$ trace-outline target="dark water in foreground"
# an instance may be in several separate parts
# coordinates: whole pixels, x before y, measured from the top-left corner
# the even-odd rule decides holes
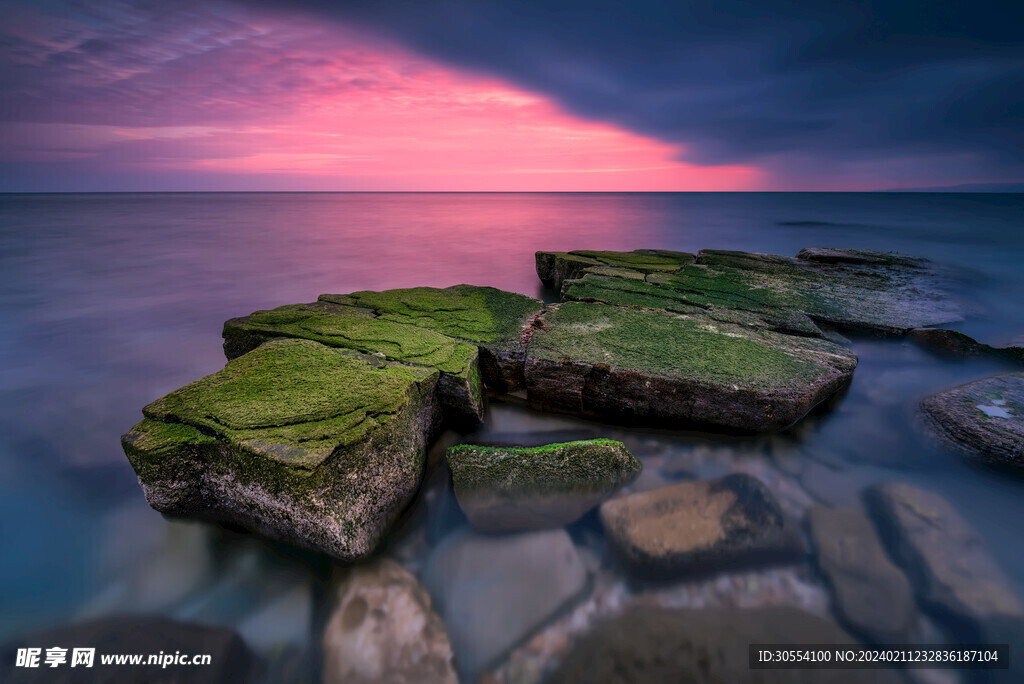
[[[972,315],[956,328],[994,345],[1024,333],[1024,195],[804,194],[143,194],[135,195],[0,195],[0,534],[0,641],[71,619],[123,611],[144,611],[234,627],[260,652],[291,653],[301,664],[319,639],[321,563],[253,540],[211,533],[200,525],[167,522],[148,508],[118,442],[149,401],[223,366],[220,331],[223,320],[259,309],[314,299],[319,293],[470,282],[542,296],[533,266],[534,250],[657,248],[690,251],[713,247],[794,255],[801,247],[822,246],[899,250],[953,266]],[[540,441],[547,432],[623,438],[646,465],[637,489],[672,480],[669,461],[702,478],[743,469],[784,490],[795,510],[812,500],[851,501],[866,483],[898,479],[941,492],[976,526],[1019,589],[1024,589],[1024,548],[1018,533],[1024,513],[1024,482],[968,464],[922,437],[913,421],[916,404],[931,392],[1000,371],[994,362],[945,362],[903,340],[859,339],[851,344],[861,360],[851,389],[831,407],[784,436],[759,440],[621,430],[537,414],[499,403],[476,439],[512,433]],[[664,601],[674,605],[755,604],[763,600],[727,578],[674,588]],[[797,602],[826,612],[829,599],[820,579],[806,572],[799,587],[763,601]],[[462,523],[457,510],[432,521],[431,544]],[[509,667],[539,670],[527,654]],[[502,610],[499,594],[480,610]],[[413,553],[404,559],[414,571],[422,559]]]

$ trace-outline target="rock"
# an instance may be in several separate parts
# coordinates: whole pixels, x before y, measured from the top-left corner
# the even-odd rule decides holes
[[[584,251],[550,252],[537,251],[536,256],[536,268],[538,275],[546,287],[560,292],[565,281],[575,279],[588,269],[600,269],[605,272],[609,267],[642,274],[660,271],[676,272],[683,266],[694,261],[696,257],[692,254],[662,250],[639,250],[632,252]]]
[[[1014,649],[1024,641],[1024,608],[1010,582],[986,548],[980,536],[947,501],[935,494],[900,483],[887,483],[869,489],[867,499],[879,530],[892,558],[906,571],[920,602],[948,624],[956,637],[966,642],[1011,643]]]
[[[358,684],[374,682],[405,683],[458,684],[451,645],[444,624],[432,608],[430,597],[413,575],[393,561],[384,559],[343,572],[335,590],[335,605],[323,636],[324,667],[323,680],[326,684]]]
[[[107,682],[142,681],[155,683],[253,681],[260,672],[260,663],[238,635],[229,629],[167,619],[161,617],[118,615],[58,627],[42,633],[29,636],[0,650],[0,679],[7,683],[36,682],[42,678],[49,682]],[[114,654],[141,654],[145,656],[162,654],[173,657],[177,653],[190,656],[210,655],[210,664],[201,666],[189,665],[103,665],[100,656]],[[39,668],[14,667],[18,648],[41,648]],[[95,648],[93,667],[88,669],[81,665],[71,668],[75,648]],[[66,663],[53,668],[46,666],[44,660],[48,648],[66,648]]]
[[[231,319],[225,323],[223,332],[225,354],[230,360],[250,351],[270,339],[283,338],[309,339],[331,347],[348,349],[367,354],[382,354],[385,359],[408,365],[436,369],[441,373],[437,386],[439,403],[450,423],[459,426],[472,426],[482,422],[484,409],[477,346],[432,330],[376,317],[370,309],[325,302],[310,304],[290,305],[267,311],[258,311],[246,317]]]
[[[1000,358],[1020,363],[1024,362],[1024,347],[1018,346],[1011,346],[999,348],[978,342],[966,334],[952,330],[936,328],[917,328],[909,332],[909,337],[922,346],[940,355],[955,358],[978,357],[989,357]]]
[[[900,681],[895,674],[884,670],[792,669],[750,669],[748,647],[752,644],[826,644],[851,645],[855,643],[838,625],[824,618],[795,608],[775,607],[752,610],[729,608],[689,609],[634,608],[595,627],[574,646],[549,681],[553,684],[576,682],[603,684],[640,682],[745,683],[770,684],[786,682],[825,683],[869,682],[878,684]]]
[[[529,636],[583,593],[588,584],[588,576],[581,559],[567,533],[560,529],[497,537],[456,532],[435,548],[428,560],[422,579],[433,597],[448,628],[460,671],[466,681],[472,681],[475,676]]]
[[[733,474],[717,480],[685,482],[606,501],[600,508],[600,517],[608,537],[619,556],[633,574],[658,578],[691,575],[729,569],[754,562],[790,559],[800,554],[801,544],[774,497],[760,481],[746,474]]]
[[[889,559],[869,519],[858,506],[830,508],[815,505],[808,512],[811,536],[817,553],[817,561],[831,588],[837,614],[849,628],[877,643],[908,643],[915,617],[915,607],[913,593],[907,578]]]
[[[742,431],[776,431],[790,426],[849,382],[857,362],[853,352],[825,340],[793,336],[712,321],[701,315],[680,315],[601,304],[568,302],[548,311],[539,318],[527,352],[526,379],[529,401],[536,407],[610,420],[675,428],[699,426]]]
[[[177,390],[143,408],[145,419],[122,438],[122,444],[152,507],[165,513],[237,524],[265,535],[350,561],[369,555],[416,491],[424,469],[425,449],[437,427],[432,395],[439,372],[391,363],[325,346],[310,340],[273,340],[229,362],[223,370]]]
[[[799,478],[801,486],[813,497],[824,504],[833,505],[849,505],[859,501],[861,483],[853,474],[848,471],[837,470],[813,461],[806,463],[804,468]]]
[[[921,403],[922,414],[934,432],[960,450],[984,463],[1020,469],[1024,466],[1024,373],[1019,372],[991,377],[962,385],[927,398]]]
[[[642,465],[621,442],[604,439],[597,439],[523,448],[458,445],[448,449],[447,456],[458,502],[473,526],[482,532],[505,532],[560,527],[575,522],[585,513],[634,480],[640,473]]]
[[[516,391],[523,386],[523,366],[529,323],[543,309],[543,303],[530,297],[489,287],[458,285],[443,289],[424,287],[389,290],[381,292],[362,291],[344,295],[320,295],[320,301],[370,309],[377,318],[427,329],[475,345],[479,348],[481,373],[485,384],[499,393]]]

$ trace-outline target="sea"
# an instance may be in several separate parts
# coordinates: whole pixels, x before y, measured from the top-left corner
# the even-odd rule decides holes
[[[319,294],[419,286],[488,285],[553,301],[557,294],[543,290],[534,270],[535,250],[727,249],[793,255],[806,246],[890,250],[929,258],[948,271],[969,315],[951,327],[996,346],[1024,337],[1024,195],[915,193],[508,193],[158,193],[154,194],[0,194],[0,644],[66,622],[112,614],[142,612],[233,628],[259,653],[291,653],[291,669],[307,667],[315,679],[330,564],[326,559],[206,525],[165,519],[150,509],[118,442],[151,400],[224,366],[220,329],[225,319],[290,303],[315,301]],[[548,436],[607,436],[625,440],[646,465],[639,488],[670,482],[677,471],[699,479],[743,470],[785,489],[794,502],[850,503],[873,482],[900,480],[942,494],[974,526],[1018,591],[1024,596],[1024,480],[976,465],[928,438],[916,418],[920,400],[933,392],[1010,369],[996,360],[945,360],[902,338],[851,337],[860,362],[849,391],[787,432],[771,438],[744,438],[665,430],[630,430],[532,412],[519,404],[492,401],[486,425],[475,433],[448,438],[468,442],[498,436],[539,444]],[[811,564],[786,581],[802,589],[762,596],[745,583],[716,580],[673,590],[674,605],[797,603],[828,613],[828,591]],[[397,554],[416,573],[433,546],[466,521],[450,502],[432,524],[427,540]],[[595,535],[593,515],[570,531],[577,540]],[[537,660],[535,638],[508,657]],[[502,609],[500,591],[480,611]],[[541,635],[559,630],[563,622],[539,627]],[[616,594],[628,604],[629,589]]]

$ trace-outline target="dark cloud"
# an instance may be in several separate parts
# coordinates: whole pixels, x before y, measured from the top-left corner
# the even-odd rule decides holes
[[[889,161],[898,166],[911,156],[926,163],[960,163],[964,171],[983,177],[1024,178],[1024,2],[1007,1],[885,0],[854,2],[835,0],[713,0],[687,1],[529,0],[489,2],[478,0],[343,0],[287,0],[287,8],[302,7],[384,35],[449,64],[499,76],[552,97],[578,115],[607,121],[684,146],[686,160],[709,164],[748,162],[806,172]]]

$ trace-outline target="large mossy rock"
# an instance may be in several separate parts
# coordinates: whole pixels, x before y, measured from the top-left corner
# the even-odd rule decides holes
[[[484,382],[498,392],[514,391],[522,386],[523,358],[526,350],[522,332],[532,317],[541,311],[544,303],[526,296],[489,287],[457,285],[443,289],[424,287],[388,290],[380,292],[364,291],[343,295],[321,295],[319,301],[358,306],[370,310],[380,319],[422,328],[477,345],[480,351],[480,361]]]
[[[268,340],[279,338],[295,338],[312,340],[328,346],[381,356],[388,360],[441,371],[437,388],[439,403],[449,421],[461,425],[472,425],[482,421],[484,408],[477,345],[456,339],[427,328],[397,322],[375,316],[371,309],[322,301],[311,304],[289,305],[226,321],[223,332],[225,354],[231,360],[254,349]]]
[[[447,450],[447,459],[451,470],[455,493],[461,508],[476,529],[489,532],[504,532],[561,527],[576,521],[585,513],[634,480],[640,473],[642,465],[621,442],[605,439],[596,439],[523,448],[458,445]]]
[[[882,538],[894,560],[907,572],[920,602],[947,623],[957,638],[965,642],[1011,643],[1011,651],[1024,646],[1024,606],[1011,582],[988,550],[980,535],[951,504],[937,494],[900,483],[887,483],[868,489],[867,498]],[[1021,665],[1012,665],[1016,669],[1024,669]]]
[[[822,339],[789,335],[713,320],[701,314],[678,314],[593,303],[569,302],[550,309],[535,322],[526,360],[526,383],[530,401],[535,407],[612,420],[674,429],[698,426],[754,432],[780,430],[790,426],[848,383],[857,364],[856,356],[844,347]]]
[[[736,321],[796,334],[816,335],[814,321],[847,330],[902,334],[912,329],[960,320],[961,312],[945,291],[942,277],[929,261],[880,251],[805,248],[796,258],[734,251],[703,250],[690,262],[680,258],[674,268],[629,267],[637,253],[605,253],[601,263],[581,252],[561,253],[537,252],[537,273],[545,284],[560,290],[564,300],[591,301],[688,313],[694,308],[707,310],[714,317],[744,316]],[[617,254],[622,261],[614,270],[606,266]]]
[[[1024,470],[1024,373],[1018,372],[982,379],[934,395],[922,401],[922,412],[935,432],[960,450],[984,463]]]
[[[835,609],[842,621],[854,631],[880,643],[909,643],[911,630],[916,614],[913,591],[907,578],[889,559],[871,522],[860,506],[846,506],[834,508],[815,506],[809,510],[808,517],[811,535],[817,555],[818,565],[831,587]]]
[[[686,265],[694,262],[696,258],[694,254],[661,250],[638,250],[631,252],[597,251],[578,250],[570,252],[550,252],[538,251],[535,256],[537,273],[545,286],[551,289],[561,291],[564,282],[581,277],[586,272],[607,273],[617,272],[646,274],[660,272],[674,272]]]
[[[145,419],[122,438],[123,447],[138,476],[149,504],[161,512],[237,524],[265,535],[350,561],[369,555],[416,491],[424,469],[426,447],[438,426],[433,397],[439,371],[385,362],[376,358],[335,349],[307,340],[272,340],[231,362],[222,370],[171,393],[142,409]]]
[[[609,500],[600,506],[600,517],[609,541],[630,572],[642,578],[668,578],[712,573],[754,563],[791,559],[802,553],[802,544],[776,499],[760,481],[746,474],[733,474],[717,480],[685,482]]]
[[[752,644],[818,644],[836,646],[854,645],[854,641],[834,622],[805,611],[789,607],[754,609],[717,608],[703,609],[673,609],[638,607],[596,626],[575,645],[549,680],[550,684],[585,682],[589,684],[630,684],[634,682],[684,682],[698,684],[768,684],[796,682],[807,683],[869,683],[886,684],[901,681],[895,673],[882,670],[802,669],[750,669],[748,648]]]

